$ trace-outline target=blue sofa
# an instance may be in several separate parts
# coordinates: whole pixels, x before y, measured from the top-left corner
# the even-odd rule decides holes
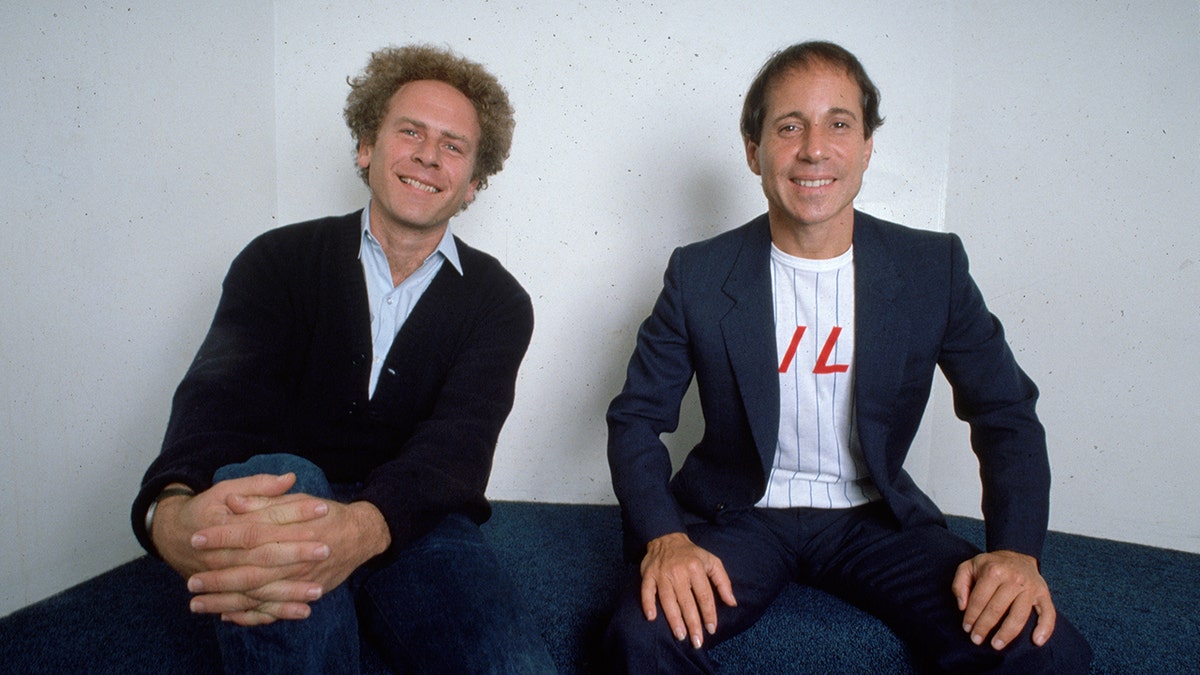
[[[212,622],[187,612],[187,593],[180,579],[160,562],[142,557],[0,619],[0,671],[20,673],[200,673],[220,671]],[[1051,532],[1042,564],[1059,606],[1091,641],[1096,655],[1093,673],[1200,673],[1200,555]],[[562,673],[592,673],[601,668],[600,638],[617,590],[637,573],[621,561],[620,511],[614,506],[499,502],[485,530],[522,588]],[[728,673],[912,673],[904,647],[878,620],[824,593],[792,586],[751,630],[714,648],[713,654]],[[983,539],[982,523],[975,519],[951,517],[951,529],[978,543]],[[363,673],[389,672],[372,650],[363,649]]]

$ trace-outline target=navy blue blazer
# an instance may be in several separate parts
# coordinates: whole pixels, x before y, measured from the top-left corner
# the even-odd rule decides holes
[[[631,535],[642,544],[667,533],[683,531],[688,514],[710,519],[723,509],[750,507],[762,497],[777,444],[779,424],[778,366],[769,271],[770,233],[765,214],[739,228],[674,251],[664,277],[664,287],[649,318],[641,325],[624,388],[608,408],[608,456],[615,490]],[[936,365],[952,385],[955,413],[971,426],[971,445],[980,462],[988,550],[1012,550],[1040,557],[1048,519],[1050,475],[1043,428],[1035,414],[1037,388],[1016,363],[998,320],[990,313],[968,271],[967,257],[958,236],[908,228],[855,211],[853,239],[855,263],[855,403],[858,431],[869,474],[902,526],[945,522],[941,512],[902,468],[927,403]],[[658,436],[677,428],[681,401],[694,375],[705,422],[704,434],[673,478],[670,455]]]

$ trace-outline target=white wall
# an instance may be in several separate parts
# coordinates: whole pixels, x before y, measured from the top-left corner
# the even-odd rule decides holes
[[[1047,429],[1054,479],[1051,522],[1053,528],[1200,552],[1200,500],[1195,485],[1200,476],[1199,360],[1194,345],[1200,334],[1200,54],[1200,3],[1189,1],[1143,3],[1041,3],[1034,22],[1025,3],[982,3],[976,12],[960,14],[954,30],[955,72],[946,221],[949,228],[961,232],[972,255],[973,271],[995,313],[1006,319],[1010,340],[1022,364],[1043,389],[1039,411]],[[969,460],[936,464],[930,478],[938,503],[959,514],[977,511],[977,471]],[[935,426],[936,445],[962,445],[966,432],[943,416]]]
[[[1025,2],[1003,9],[956,3],[766,3],[734,9],[730,3],[441,2],[420,9],[383,2],[229,3],[217,10],[146,1],[52,9],[30,0],[0,7],[2,54],[3,228],[0,232],[0,485],[0,615],[138,555],[127,524],[128,503],[162,436],[172,390],[204,333],[229,259],[255,233],[284,222],[359,208],[365,200],[341,114],[346,82],[376,47],[418,41],[446,44],[488,65],[508,87],[519,117],[514,148],[505,170],[453,226],[466,241],[498,255],[534,296],[538,327],[520,378],[517,404],[501,439],[490,491],[492,498],[611,503],[604,449],[603,409],[619,388],[637,325],[650,308],[671,248],[740,224],[764,209],[763,197],[745,164],[736,129],[742,93],[756,69],[772,50],[805,38],[833,38],[857,53],[882,90],[885,116],[859,207],[911,225],[963,233],[979,283],[1006,324],[1020,359],[1041,386],[1055,472],[1053,528],[1198,551],[1195,440],[1197,363],[1182,341],[1198,333],[1197,132],[1194,124],[1200,18],[1195,2],[1160,3],[1135,15],[1120,2],[1089,3],[1086,14]],[[908,466],[950,512],[977,515],[978,491],[964,431],[939,390]],[[672,445],[681,450],[699,434],[693,410]]]
[[[216,6],[148,1],[113,3],[10,1],[0,5],[3,47],[0,61],[0,322],[0,615],[125,561],[137,554],[128,523],[129,500],[162,439],[172,391],[185,370],[213,313],[224,268],[250,236],[271,224],[275,210],[271,5],[246,6],[235,0]]]

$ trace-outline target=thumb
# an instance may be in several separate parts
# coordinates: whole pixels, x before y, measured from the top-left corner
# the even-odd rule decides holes
[[[956,599],[958,610],[963,611],[966,609],[974,576],[973,569],[971,565],[971,561],[965,561],[957,568],[956,573],[952,582],[951,589]]]

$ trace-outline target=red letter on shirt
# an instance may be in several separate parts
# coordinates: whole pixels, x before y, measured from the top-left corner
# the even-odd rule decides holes
[[[828,361],[831,355],[843,328],[835,326],[832,330],[819,355],[818,360],[812,372],[816,374],[841,373],[847,372],[849,366],[845,364],[839,364],[829,365]]]
[[[785,373],[787,372],[794,357],[799,343],[806,330],[806,326],[797,326],[779,368],[779,373]]]

